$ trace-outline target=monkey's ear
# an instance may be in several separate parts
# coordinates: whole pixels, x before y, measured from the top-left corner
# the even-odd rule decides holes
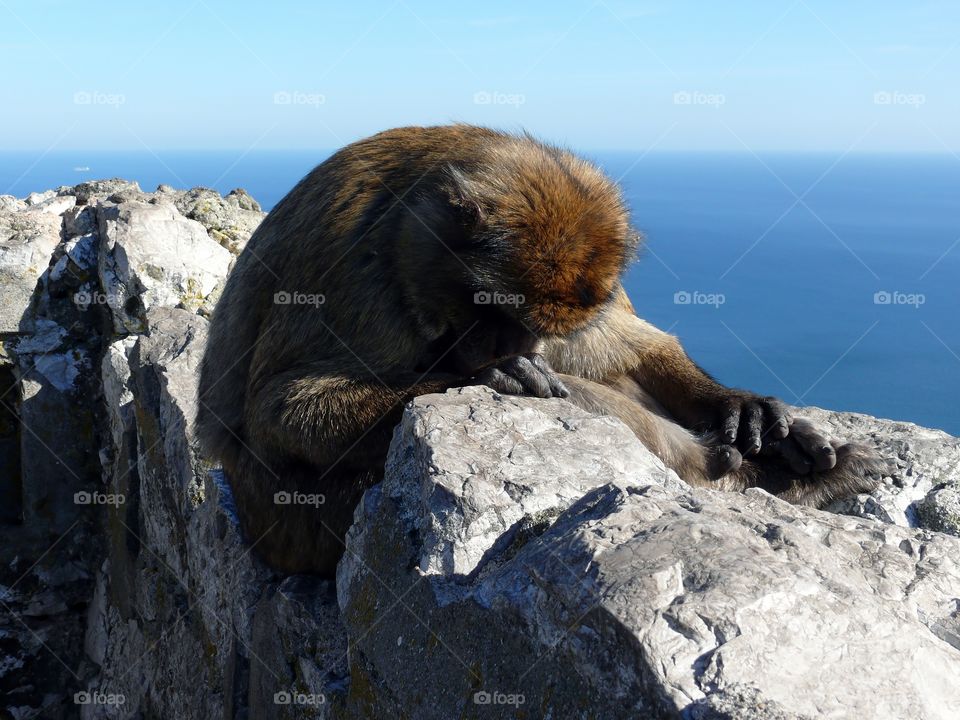
[[[479,189],[479,185],[460,169],[448,164],[446,171],[449,182],[449,190],[450,202],[464,227],[472,229],[484,223],[487,215],[482,195]]]

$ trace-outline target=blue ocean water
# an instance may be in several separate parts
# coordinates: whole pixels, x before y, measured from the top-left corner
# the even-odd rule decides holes
[[[960,159],[951,155],[682,153],[623,153],[593,155],[623,187],[637,226],[646,234],[646,250],[627,276],[625,285],[640,315],[679,336],[694,359],[721,382],[779,396],[789,402],[857,411],[915,422],[960,434]],[[148,191],[161,183],[182,186],[208,185],[222,192],[244,186],[267,210],[327,154],[321,151],[182,152],[53,152],[38,158],[37,153],[0,152],[0,194],[18,195],[90,179],[116,176],[135,179]]]

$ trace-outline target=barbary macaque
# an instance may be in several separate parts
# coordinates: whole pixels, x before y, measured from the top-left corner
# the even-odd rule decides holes
[[[243,530],[259,555],[280,572],[333,574],[355,506],[364,490],[381,479],[388,444],[405,402],[416,396],[471,384],[484,384],[501,393],[566,398],[584,409],[621,418],[653,453],[691,485],[733,490],[758,486],[794,503],[822,506],[837,498],[871,490],[883,467],[872,451],[858,445],[833,443],[776,399],[719,385],[687,356],[677,339],[638,318],[620,282],[640,243],[617,186],[592,164],[531,137],[460,124],[388,130],[343,148],[308,174],[266,217],[237,260],[213,315],[199,386],[198,432],[206,452],[221,461],[233,491]],[[324,495],[324,504],[275,504],[277,493]],[[317,302],[295,302],[302,295]]]

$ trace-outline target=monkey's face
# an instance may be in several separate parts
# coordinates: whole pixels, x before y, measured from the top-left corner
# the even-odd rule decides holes
[[[596,167],[566,152],[524,138],[489,148],[481,164],[447,168],[443,208],[433,207],[437,235],[445,238],[444,247],[455,252],[438,255],[432,276],[448,284],[448,292],[428,296],[453,299],[445,304],[443,326],[463,335],[469,328],[475,339],[463,352],[467,364],[530,351],[542,338],[572,334],[595,319],[618,288],[620,277],[635,253],[639,235],[629,227],[628,215],[617,186]]]
[[[511,319],[538,337],[564,336],[583,328],[595,318],[616,291],[623,271],[634,255],[638,237],[629,227],[621,207],[613,208],[612,212],[597,206],[587,208],[564,205],[566,212],[528,213],[519,223],[513,218],[493,218],[486,230],[496,251],[477,262],[480,290],[476,296],[497,309],[501,317]]]
[[[639,237],[629,226],[628,215],[617,186],[596,167],[564,151],[526,142],[498,150],[490,166],[473,172],[454,174],[453,203],[467,211],[470,240],[465,263],[471,267],[473,276],[467,280],[485,299],[537,337],[566,335],[586,326],[596,316],[615,291],[625,267],[634,257]]]
[[[478,312],[469,326],[457,333],[452,358],[456,370],[461,373],[468,374],[498,359],[514,355],[531,353],[538,350],[539,338],[522,323],[507,313],[491,306],[486,306]]]

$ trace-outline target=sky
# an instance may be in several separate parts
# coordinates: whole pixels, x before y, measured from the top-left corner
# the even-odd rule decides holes
[[[960,152],[960,3],[793,0],[733,2],[633,2],[610,0],[458,3],[408,0],[330,2],[177,0],[159,3],[59,0],[0,0],[0,61],[6,70],[0,88],[0,150],[104,149],[332,149],[391,126],[465,121],[510,129],[525,128],[550,141],[585,149]]]

